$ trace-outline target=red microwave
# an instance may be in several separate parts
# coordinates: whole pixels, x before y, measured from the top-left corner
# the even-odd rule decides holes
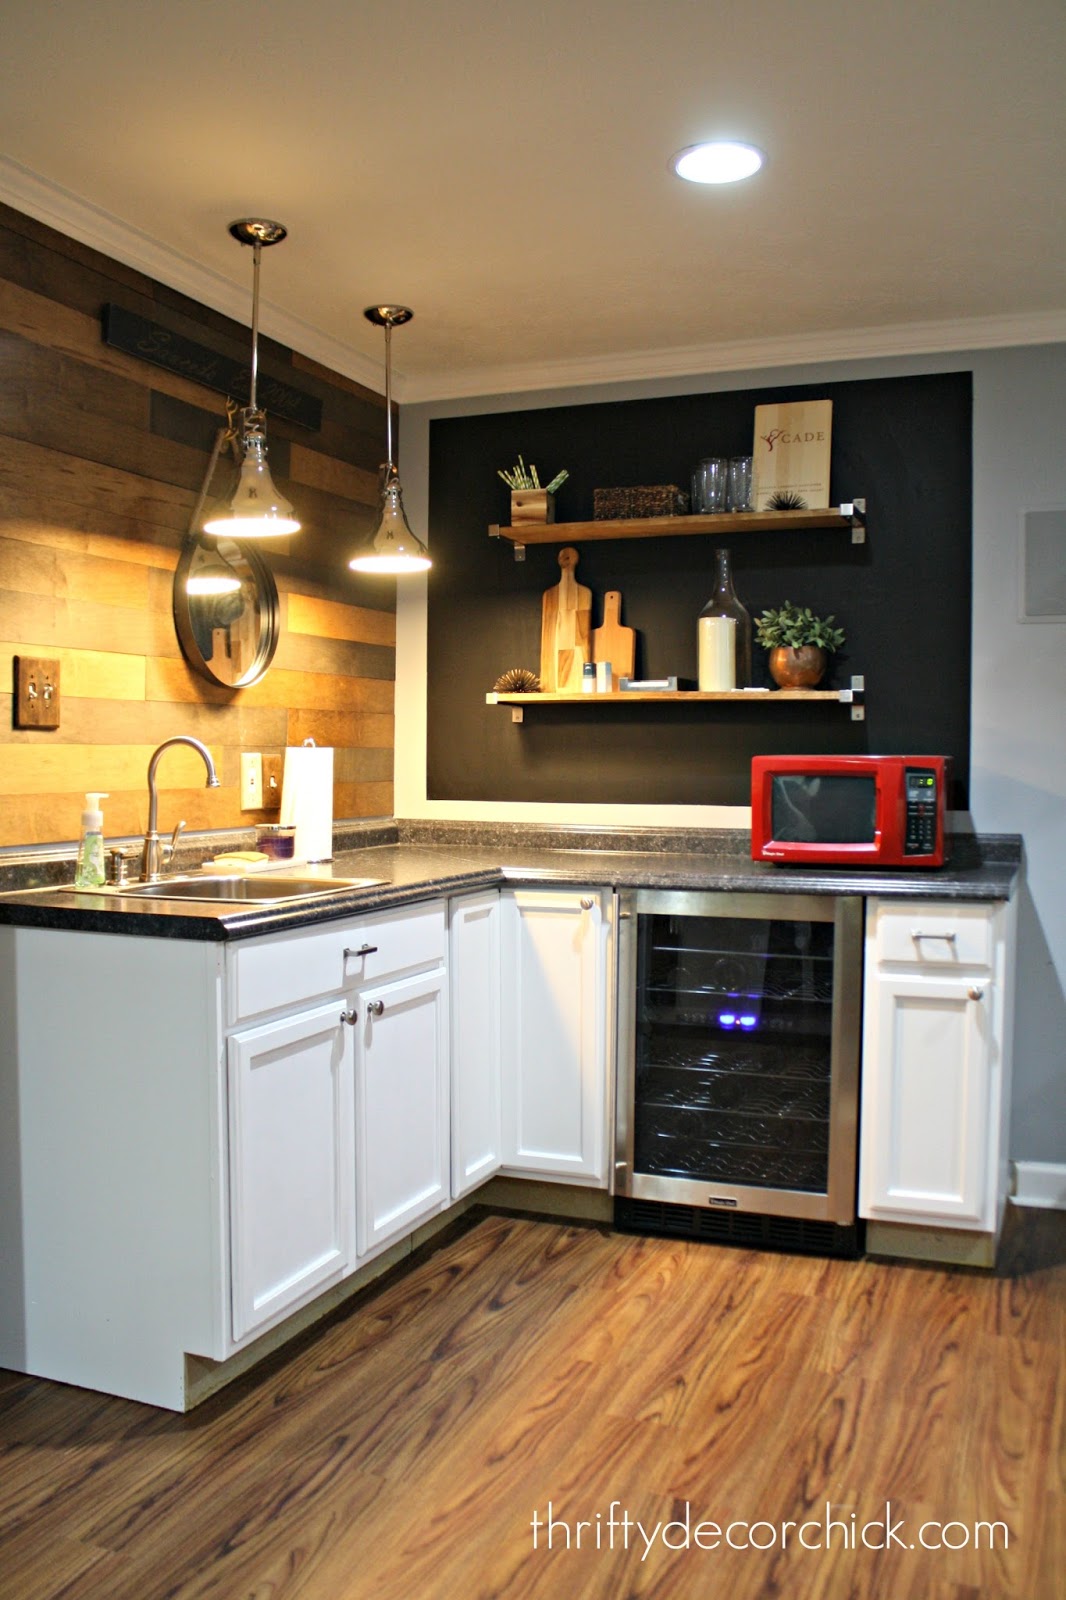
[[[944,865],[950,849],[945,820],[952,761],[944,756],[790,755],[754,757],[752,761],[752,858],[766,862],[934,868]]]

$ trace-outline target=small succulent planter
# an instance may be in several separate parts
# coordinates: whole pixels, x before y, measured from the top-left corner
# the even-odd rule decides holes
[[[768,670],[778,688],[796,689],[816,687],[826,674],[829,654],[841,648],[845,640],[844,630],[834,624],[834,617],[821,618],[814,616],[808,607],[799,607],[786,600],[780,608],[767,610],[756,620],[756,639],[768,652]]]
[[[823,680],[827,666],[827,656],[825,650],[815,645],[804,645],[799,647],[777,646],[769,652],[768,667],[771,676],[778,688],[814,688]]]

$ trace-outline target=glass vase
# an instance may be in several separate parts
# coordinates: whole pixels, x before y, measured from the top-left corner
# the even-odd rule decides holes
[[[716,570],[714,592],[698,618],[698,685],[701,692],[748,688],[751,680],[752,627],[750,615],[737,598],[733,586],[730,553],[726,548],[715,551]]]

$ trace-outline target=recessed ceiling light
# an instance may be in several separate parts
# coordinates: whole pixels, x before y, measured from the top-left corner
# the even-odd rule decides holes
[[[763,152],[751,144],[732,141],[713,141],[687,147],[672,158],[671,166],[679,177],[694,183],[716,184],[731,183],[750,177],[761,168],[765,160]]]

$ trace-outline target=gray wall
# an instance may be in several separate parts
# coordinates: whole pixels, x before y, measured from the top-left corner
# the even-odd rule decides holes
[[[424,526],[427,513],[428,435],[431,418],[642,397],[971,369],[974,383],[972,744],[971,816],[978,831],[1022,833],[1029,870],[1019,909],[1019,977],[1010,1150],[1015,1160],[1066,1164],[1066,695],[1066,623],[1021,621],[1019,597],[1022,521],[1025,511],[1066,506],[1066,455],[1062,443],[1066,403],[1066,347],[1059,345],[812,365],[436,403],[402,409],[401,455],[408,512]],[[425,801],[425,586],[418,585],[400,598],[397,693],[397,811],[403,815],[456,815],[454,807]]]

